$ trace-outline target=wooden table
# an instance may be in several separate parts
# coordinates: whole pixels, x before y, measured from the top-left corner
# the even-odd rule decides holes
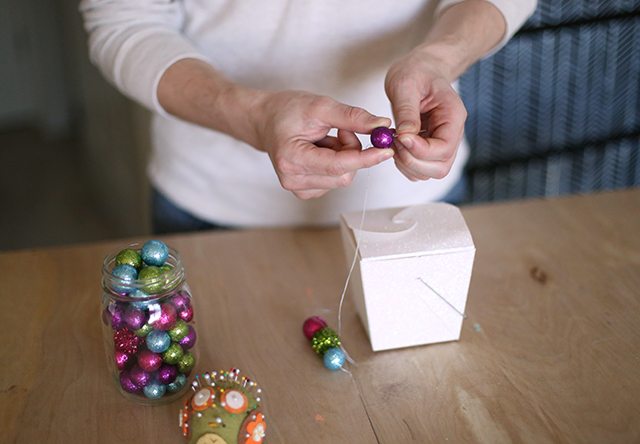
[[[269,443],[321,443],[562,442],[627,443],[640,441],[640,189],[589,196],[469,207],[463,210],[476,243],[477,254],[461,341],[373,354],[350,301],[345,305],[343,340],[358,364],[352,375],[326,371],[301,333],[301,322],[309,315],[320,314],[334,322],[338,299],[346,271],[338,230],[263,230],[214,234],[180,235],[164,239],[181,252],[196,301],[201,356],[198,371],[236,366],[253,376],[265,388]],[[182,442],[176,422],[179,403],[147,408],[127,401],[117,392],[106,370],[99,323],[100,269],[103,256],[128,242],[124,240],[85,246],[0,253],[0,326],[2,333],[0,383],[0,443],[139,443]]]

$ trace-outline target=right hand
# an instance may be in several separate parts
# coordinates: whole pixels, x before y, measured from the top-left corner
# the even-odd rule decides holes
[[[363,109],[342,104],[330,98],[299,91],[263,92],[251,114],[253,137],[248,142],[255,147],[268,153],[283,188],[302,199],[317,198],[336,188],[350,185],[358,169],[371,167],[393,157],[393,150],[373,148],[364,150],[355,133],[369,134],[375,127],[391,125],[390,119],[372,115]],[[333,127],[338,129],[337,137],[327,135]]]

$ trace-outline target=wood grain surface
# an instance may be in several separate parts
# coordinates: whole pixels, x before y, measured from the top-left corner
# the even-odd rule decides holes
[[[640,189],[589,196],[467,207],[463,211],[478,248],[461,341],[374,354],[349,299],[345,305],[342,339],[357,363],[351,375],[326,371],[300,331],[303,319],[312,314],[323,315],[335,328],[338,299],[347,269],[337,229],[264,230],[172,236],[162,238],[180,251],[195,299],[200,358],[196,370],[238,367],[258,381],[265,390],[269,443],[350,443],[567,442],[620,443],[640,442]],[[179,402],[150,408],[129,402],[119,394],[106,370],[99,318],[101,260],[129,240],[115,242],[0,254],[0,360],[0,443],[182,443],[177,424]]]

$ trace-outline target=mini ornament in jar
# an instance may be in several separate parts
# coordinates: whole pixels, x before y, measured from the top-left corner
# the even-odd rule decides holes
[[[189,444],[260,444],[264,442],[267,428],[266,419],[261,404],[262,391],[255,382],[244,376],[240,376],[240,371],[236,368],[229,371],[216,371],[197,375],[191,386],[193,393],[189,396],[179,414],[179,427]]]
[[[110,371],[116,384],[124,395],[130,399],[152,404],[172,400],[180,396],[187,388],[187,379],[197,362],[196,343],[197,338],[192,295],[184,276],[185,272],[177,252],[158,240],[152,240],[142,244],[133,244],[118,252],[105,258],[102,274],[103,295],[102,300],[102,318],[104,342]]]

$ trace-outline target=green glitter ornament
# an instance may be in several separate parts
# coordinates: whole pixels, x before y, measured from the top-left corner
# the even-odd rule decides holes
[[[175,324],[173,328],[168,331],[169,335],[172,341],[177,342],[181,340],[188,335],[189,331],[189,327],[187,323],[182,320],[178,320]]]
[[[162,358],[165,363],[174,365],[178,363],[183,356],[184,352],[180,345],[175,343],[170,345],[168,349],[163,353]]]
[[[172,271],[173,269],[173,267],[172,266],[168,264],[165,264],[160,267],[163,273],[168,273]]]
[[[179,360],[177,364],[178,369],[180,373],[188,374],[193,368],[195,364],[195,357],[190,353],[185,353]]]
[[[138,280],[144,281],[142,289],[146,292],[150,294],[155,294],[160,293],[163,289],[165,282],[162,271],[159,267],[153,266],[148,266],[141,269],[138,276]]]
[[[139,337],[144,337],[148,335],[153,329],[153,327],[149,324],[145,324],[139,329],[134,331],[135,335]]]
[[[133,267],[139,270],[142,264],[142,259],[139,253],[132,249],[125,249],[121,251],[116,255],[115,262],[116,266],[125,264]]]
[[[326,327],[316,332],[312,339],[312,347],[315,352],[320,355],[324,355],[327,350],[334,347],[340,347],[341,343],[340,339],[335,331],[328,327]]]

